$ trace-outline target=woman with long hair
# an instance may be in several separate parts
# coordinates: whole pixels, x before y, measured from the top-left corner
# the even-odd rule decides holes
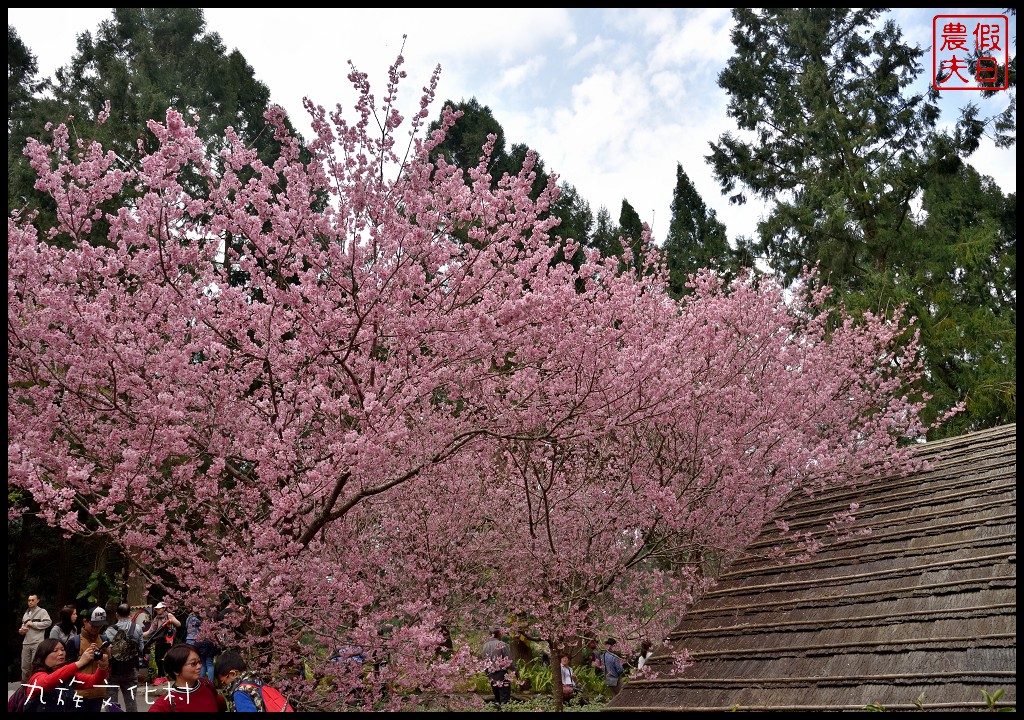
[[[78,618],[77,609],[74,604],[67,604],[59,611],[59,622],[52,627],[48,637],[59,640],[64,644],[68,658],[77,658],[80,654],[80,640],[77,622]]]
[[[647,640],[644,640],[641,645],[637,661],[637,670],[643,670],[646,666],[648,661],[653,654],[653,646],[651,642]]]
[[[31,676],[27,684],[28,702],[42,705],[35,710],[52,712],[75,711],[80,703],[75,703],[76,690],[92,688],[104,682],[107,676],[108,658],[95,644],[91,646],[92,652],[87,652],[75,662],[67,662],[67,653],[63,643],[53,637],[42,640],[34,653],[31,671]],[[84,674],[81,670],[94,661],[98,661],[98,669],[92,674]]]
[[[201,677],[202,663],[199,653],[193,645],[182,643],[171,646],[164,659],[164,664],[169,680],[167,694],[161,697],[149,708],[149,712],[227,712],[227,705],[225,699],[208,679]]]

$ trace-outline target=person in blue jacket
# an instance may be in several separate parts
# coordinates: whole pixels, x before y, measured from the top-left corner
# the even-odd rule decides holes
[[[229,711],[240,712],[294,712],[292,706],[280,692],[263,682],[250,672],[244,659],[236,651],[227,651],[217,656],[215,671],[217,682],[225,698],[228,702]]]
[[[605,684],[611,691],[613,696],[618,694],[621,689],[622,684],[623,666],[619,657],[614,650],[614,646],[617,644],[615,638],[609,638],[605,643],[605,651],[602,656],[605,675]]]

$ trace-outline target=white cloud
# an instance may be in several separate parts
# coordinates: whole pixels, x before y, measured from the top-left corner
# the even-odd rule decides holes
[[[528,60],[513,67],[508,68],[503,71],[497,83],[497,89],[503,89],[518,87],[528,80],[538,74],[545,64],[545,59],[541,56],[534,56]]]
[[[607,56],[613,51],[615,44],[611,41],[599,35],[597,35],[589,42],[573,54],[570,58],[568,64],[573,67],[592,61],[601,64],[607,63]]]
[[[653,71],[675,67],[688,68],[700,73],[699,81],[717,81],[714,76],[708,78],[702,69],[709,64],[723,65],[733,53],[730,34],[733,23],[729,10],[714,8],[687,13],[678,28],[674,26],[659,34],[649,57],[650,66]]]
[[[668,71],[659,71],[650,76],[650,83],[659,100],[666,103],[674,105],[686,97],[685,77],[684,73]]]

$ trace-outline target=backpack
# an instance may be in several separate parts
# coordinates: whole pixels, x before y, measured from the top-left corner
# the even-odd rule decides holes
[[[262,712],[296,712],[282,693],[268,685],[258,685],[248,682],[241,682],[236,689],[245,692],[253,701],[257,708],[262,707]]]
[[[10,697],[8,704],[8,712],[25,712],[25,705],[27,694],[27,690],[25,685],[22,683]]]
[[[199,654],[201,659],[211,658],[214,657],[220,653],[220,648],[213,641],[206,639],[196,641],[193,645]]]
[[[29,690],[27,685],[21,684],[9,698],[8,707],[8,712],[37,712],[41,711],[42,707],[40,702],[41,690],[33,693],[31,699],[28,698]]]
[[[122,667],[126,665],[133,669],[138,669],[140,657],[138,641],[134,633],[126,631],[124,627],[117,625],[114,635],[111,641],[110,652],[111,659],[118,662]]]

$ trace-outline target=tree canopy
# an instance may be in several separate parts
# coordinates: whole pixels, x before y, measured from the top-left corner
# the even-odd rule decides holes
[[[549,641],[553,653],[598,628],[628,639],[667,629],[687,598],[704,586],[706,560],[730,558],[761,530],[789,492],[849,483],[867,468],[910,469],[906,442],[922,436],[921,404],[910,396],[922,370],[900,317],[827,323],[824,291],[810,275],[795,296],[772,282],[728,284],[702,273],[685,305],[668,296],[656,262],[643,274],[618,272],[618,260],[587,249],[580,264],[553,262],[553,181],[534,199],[532,161],[492,185],[488,152],[468,170],[435,153],[442,134],[423,140],[436,73],[409,125],[414,140],[407,150],[395,143],[403,122],[391,113],[401,57],[381,98],[355,68],[348,77],[360,95],[352,120],[310,105],[316,137],[305,156],[279,109],[270,109],[266,131],[281,147],[271,165],[236,132],[226,131],[217,158],[189,118],[170,108],[129,158],[96,142],[76,145],[68,125],[57,125],[49,142],[28,141],[32,165],[59,212],[53,221],[18,213],[9,217],[9,483],[37,500],[42,518],[70,533],[94,532],[109,537],[134,558],[155,558],[170,543],[177,559],[143,563],[148,582],[193,608],[227,593],[260,622],[235,639],[259,657],[277,685],[311,709],[409,707],[425,692],[453,693],[479,665],[462,633],[514,620]],[[375,662],[364,665],[328,661],[340,644],[360,646]],[[625,201],[620,222],[631,241],[640,220]],[[128,185],[135,189],[131,201],[104,211]],[[92,243],[93,224],[103,218],[106,242]],[[444,134],[457,120],[449,108],[438,127]],[[239,618],[228,617],[214,629],[225,634]],[[285,671],[303,657],[304,674]]]
[[[962,160],[978,147],[986,124],[970,108],[951,131],[939,131],[935,96],[911,90],[921,71],[922,49],[907,44],[893,21],[880,22],[880,9],[734,9],[733,55],[718,80],[729,95],[728,112],[743,134],[723,133],[707,157],[723,190],[742,203],[748,192],[770,203],[754,250],[788,283],[809,267],[818,266],[827,282],[838,290],[834,299],[856,312],[886,313],[905,305],[921,319],[921,341],[928,357],[925,391],[930,397],[928,417],[949,419],[934,435],[950,434],[1015,420],[1015,381],[1002,365],[1015,357],[1004,349],[1015,342],[1015,317],[1003,298],[1015,298],[1014,274],[1004,271],[1015,248],[1015,231],[1005,231],[1006,200],[993,184],[966,177]],[[966,412],[952,419],[948,413],[966,402]],[[966,196],[982,203],[976,211],[966,206]]]

